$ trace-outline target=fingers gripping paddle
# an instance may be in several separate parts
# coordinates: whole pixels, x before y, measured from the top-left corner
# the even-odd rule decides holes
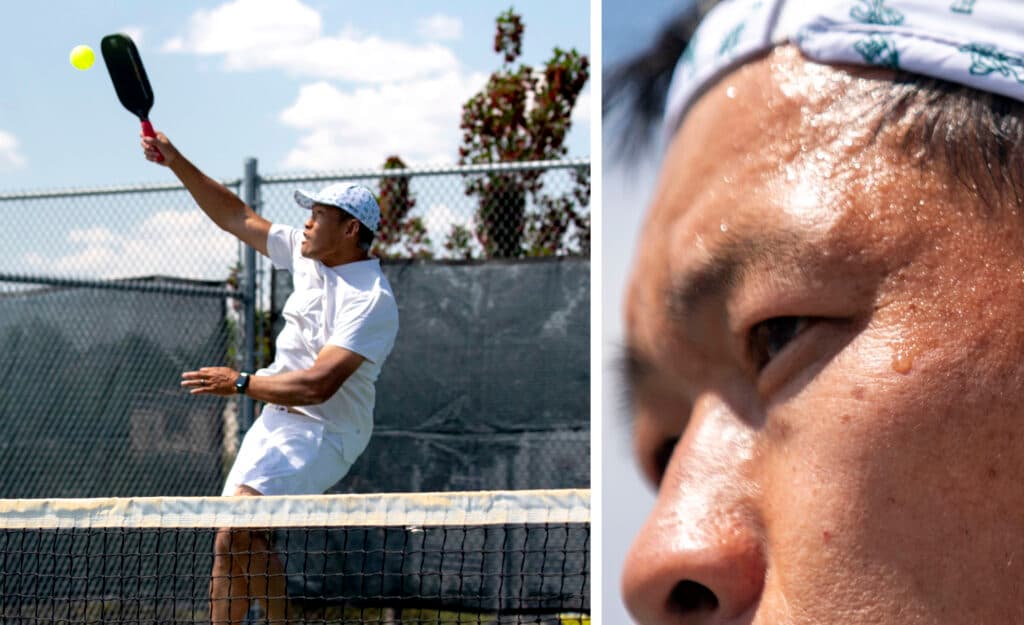
[[[111,34],[101,39],[101,51],[120,103],[140,119],[143,135],[155,138],[155,132],[147,117],[154,101],[153,92],[135,44],[128,36],[121,34]],[[158,153],[157,161],[162,162],[164,157]]]

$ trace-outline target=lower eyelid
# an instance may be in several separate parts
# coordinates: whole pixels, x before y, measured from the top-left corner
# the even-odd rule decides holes
[[[855,319],[822,318],[813,318],[810,324],[782,350],[777,358],[768,363],[758,375],[757,386],[758,393],[763,397],[773,393],[807,368],[815,366],[824,359],[830,360],[843,349],[855,331]],[[794,354],[790,348],[799,350]],[[841,339],[841,334],[847,337]]]
[[[807,315],[788,315],[783,314],[765,318],[751,325],[747,326],[746,330],[737,334],[736,339],[738,346],[738,353],[745,362],[752,362],[756,371],[759,372],[769,365],[777,358],[788,350],[790,345],[800,339],[804,333],[810,330],[818,323],[831,320],[827,318]],[[796,320],[795,332],[792,336],[776,353],[763,363],[755,362],[755,332],[769,322],[783,320]]]

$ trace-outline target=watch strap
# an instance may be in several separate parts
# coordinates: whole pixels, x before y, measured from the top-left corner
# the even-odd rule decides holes
[[[236,391],[239,394],[245,394],[250,380],[250,374],[246,372],[241,372],[235,383]]]

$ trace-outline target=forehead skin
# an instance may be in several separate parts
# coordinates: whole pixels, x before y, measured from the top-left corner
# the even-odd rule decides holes
[[[670,146],[642,235],[626,302],[627,342],[643,365],[634,389],[635,444],[640,463],[653,480],[656,450],[663,442],[680,436],[661,484],[656,508],[637,541],[623,582],[631,608],[642,623],[665,622],[658,610],[675,581],[704,570],[691,564],[717,558],[736,564],[732,577],[755,576],[761,579],[744,623],[907,623],[961,624],[1024,622],[1024,533],[1020,529],[1024,506],[1024,428],[1021,312],[1024,308],[1024,243],[1018,215],[1007,206],[984,218],[977,198],[938,163],[916,164],[901,146],[900,127],[882,129],[876,138],[870,114],[853,115],[842,96],[867,89],[885,73],[811,65],[792,49],[782,48],[726,77],[697,102]],[[754,323],[781,316],[828,317],[842,323],[820,325],[760,374],[745,361],[744,334]],[[726,289],[697,308],[682,308],[671,294],[686,291],[687,279],[731,248],[752,257]]]

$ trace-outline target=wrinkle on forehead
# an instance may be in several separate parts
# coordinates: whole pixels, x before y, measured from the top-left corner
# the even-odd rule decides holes
[[[664,293],[679,275],[687,275],[695,266],[708,265],[732,239],[765,240],[772,231],[792,231],[827,254],[857,254],[867,238],[893,235],[884,224],[912,212],[928,215],[918,203],[892,193],[908,174],[908,168],[893,162],[894,152],[879,140],[877,119],[853,117],[843,100],[851,90],[868,90],[884,71],[854,71],[806,62],[793,48],[781,48],[738,69],[705,94],[691,110],[666,155],[654,200],[644,227],[627,306],[628,331],[651,346],[659,344],[668,312],[651,313],[664,305]],[[644,315],[662,329],[637,327],[636,320]],[[889,241],[890,252],[903,244]]]
[[[780,48],[762,59],[739,68],[714,87],[694,106],[669,150],[648,223],[655,229],[663,229],[668,223],[684,220],[704,204],[734,203],[741,210],[746,203],[755,208],[768,198],[798,223],[821,226],[839,213],[831,186],[822,182],[859,172],[864,165],[862,153],[872,140],[875,124],[862,119],[851,125],[849,111],[842,105],[843,95],[864,79],[841,69],[806,62],[794,48]],[[705,247],[710,243],[704,237],[736,227],[731,221],[743,218],[743,210],[722,213],[719,222],[684,229],[695,233],[691,240],[675,240],[672,246]],[[757,182],[756,196],[749,187],[750,182]],[[681,185],[687,188],[685,196],[679,193]]]

